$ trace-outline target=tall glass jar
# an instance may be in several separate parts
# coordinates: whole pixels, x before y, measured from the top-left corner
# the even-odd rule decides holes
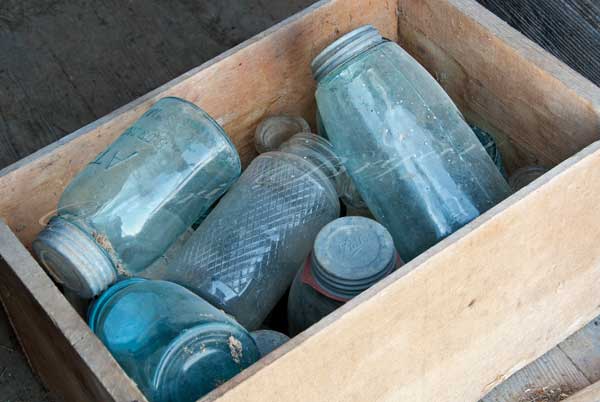
[[[398,251],[404,260],[410,260],[443,238],[449,235],[509,195],[510,188],[450,98],[428,72],[397,44],[383,39],[377,30],[371,26],[365,26],[349,33],[332,44],[316,57],[312,64],[314,76],[318,83],[316,97],[323,124],[334,148],[352,178],[370,211],[392,234]]]
[[[118,278],[135,275],[152,263],[226,191],[240,175],[241,165],[237,151],[222,128],[206,113],[193,104],[178,98],[164,98],[157,102],[136,122],[80,172],[66,188],[60,200],[57,213],[35,241],[33,247],[40,260],[56,280],[82,297],[88,298],[98,294]]]
[[[234,320],[193,293],[178,285],[164,281],[152,281],[136,278],[132,278],[116,283],[105,292],[89,308],[89,324],[92,330],[105,345],[125,371],[136,383],[151,402],[193,402],[242,371],[260,358],[259,351],[251,335]]]
[[[298,134],[282,145],[278,151],[263,153],[253,160],[240,178],[190,238],[167,271],[165,279],[184,285],[221,309],[232,315],[249,330],[256,329],[281,297],[292,281],[297,268],[309,252],[315,237],[320,229],[340,214],[335,180],[341,167],[326,139],[310,134]]]

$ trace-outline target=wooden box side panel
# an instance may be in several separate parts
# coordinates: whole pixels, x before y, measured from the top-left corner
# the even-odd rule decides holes
[[[0,220],[0,296],[29,362],[32,367],[49,389],[69,401],[118,402],[142,402],[146,400],[105,348],[58,290],[52,282],[2,220]]]
[[[178,96],[196,103],[219,121],[232,139],[245,164],[255,155],[253,147],[254,130],[259,121],[268,115],[284,112],[302,115],[314,121],[314,92],[315,84],[310,71],[310,61],[331,41],[354,28],[367,23],[373,24],[391,39],[397,39],[396,3],[390,0],[331,0],[320,2],[198,68],[193,70],[97,122],[85,127],[63,140],[0,172],[0,217],[4,218],[24,244],[29,245],[49,216],[53,215],[59,198],[64,188],[78,171],[113,140],[159,98],[166,96]]]
[[[399,42],[432,73],[460,107],[468,119],[495,134],[509,170],[528,164],[540,164],[551,167],[571,156],[600,137],[600,89],[509,26],[483,7],[470,0],[399,0]]]
[[[509,376],[543,354],[600,313],[600,305],[597,300],[597,284],[600,280],[600,250],[596,245],[600,232],[600,209],[596,208],[600,183],[600,144],[595,144],[559,166],[542,179],[504,202],[349,303],[207,398],[221,402],[240,402],[255,398],[265,402],[293,401],[476,401]]]
[[[579,392],[565,400],[564,402],[600,402],[600,382],[597,382],[585,388]]]

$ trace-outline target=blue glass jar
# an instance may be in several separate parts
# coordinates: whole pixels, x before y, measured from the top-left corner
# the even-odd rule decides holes
[[[282,145],[278,151],[263,153],[256,158],[186,243],[167,271],[165,279],[184,285],[214,305],[232,315],[249,330],[256,329],[282,296],[292,281],[298,267],[309,252],[315,237],[322,227],[339,216],[339,203],[336,190],[336,178],[341,167],[326,139],[310,134],[297,134]]]
[[[260,354],[262,358],[267,355],[287,342],[290,338],[286,335],[282,333],[275,331],[262,329],[264,330],[257,330],[250,333],[255,342]]]
[[[66,188],[60,200],[57,213],[34,242],[33,247],[41,262],[56,280],[82,297],[88,298],[98,294],[118,278],[135,275],[152,263],[226,191],[241,174],[241,165],[237,151],[222,128],[206,113],[193,104],[178,98],[164,98],[157,102],[136,122],[80,172]]]
[[[326,48],[312,63],[313,73],[317,82],[316,98],[324,127],[331,142],[371,212],[392,234],[397,249],[403,259],[410,260],[475,218],[510,194],[510,188],[452,101],[435,80],[425,69],[397,44],[383,39],[374,27],[364,26],[344,36]]]
[[[343,175],[341,181],[340,197],[346,207],[347,215],[355,215],[368,217],[372,217],[367,205],[362,198],[351,178],[347,175]],[[504,166],[501,154],[497,146],[495,138],[490,134],[478,127],[471,124],[469,125],[488,154],[504,178],[508,177],[507,173]],[[328,138],[327,133],[322,123],[319,111],[317,107],[316,118],[318,135]]]
[[[302,268],[298,271],[291,287],[288,302],[288,318],[290,334],[295,335],[312,325],[387,275],[402,264],[395,250],[392,236],[382,225],[371,219],[356,216],[339,218],[325,226],[316,237],[313,249]]]
[[[92,330],[105,345],[125,371],[134,381],[151,402],[193,402],[239,373],[261,357],[252,336],[233,319],[183,287],[166,281],[154,281],[132,278],[117,283],[104,292],[89,308],[89,324]]]

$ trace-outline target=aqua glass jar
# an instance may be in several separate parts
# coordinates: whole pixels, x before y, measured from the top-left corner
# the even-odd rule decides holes
[[[257,127],[255,133],[255,148],[258,153],[262,153],[276,150],[286,141],[294,135],[300,133],[311,133],[310,125],[302,117],[287,115],[277,115],[268,117],[261,122]]]
[[[431,75],[397,44],[382,38],[378,31],[371,26],[364,26],[342,37],[329,46],[315,58],[312,65],[314,77],[317,81],[316,97],[323,124],[330,140],[370,211],[392,234],[397,249],[403,259],[410,260],[505,198],[510,194],[510,188],[452,101]]]
[[[502,157],[499,149],[497,145],[496,140],[493,136],[484,130],[474,125],[470,125],[470,127],[473,131],[482,145],[502,175],[506,180],[507,176],[507,173],[504,166]]]
[[[312,325],[395,270],[402,262],[395,250],[392,236],[383,226],[374,220],[363,217],[354,216],[339,218],[328,224],[317,234],[311,254],[297,273],[290,290],[288,301],[288,319],[290,334],[295,335]]]
[[[339,216],[340,207],[336,190],[336,178],[341,166],[326,139],[310,134],[297,134],[282,145],[278,151],[264,153],[255,158],[239,179],[189,239],[176,259],[172,262],[164,279],[184,285],[214,305],[232,315],[249,330],[256,329],[282,296],[292,281],[298,267],[309,252],[315,237],[322,227]]]
[[[251,335],[255,342],[260,353],[261,357],[264,357],[290,340],[288,336],[282,333],[271,330],[264,329],[251,332]]]
[[[222,128],[206,113],[193,104],[178,98],[164,98],[155,103],[148,111],[80,172],[65,189],[59,202],[57,213],[33,243],[33,248],[41,262],[58,282],[85,298],[95,296],[119,278],[136,275],[154,261],[226,191],[241,174],[241,165],[237,151]]]
[[[169,282],[132,278],[117,283],[104,292],[89,308],[89,326],[151,402],[193,402],[239,373],[260,358],[258,349],[251,335],[232,318],[181,286]]]
[[[534,165],[528,166],[518,169],[510,176],[509,180],[509,184],[514,191],[518,191],[531,183],[548,172],[548,169],[541,166]]]

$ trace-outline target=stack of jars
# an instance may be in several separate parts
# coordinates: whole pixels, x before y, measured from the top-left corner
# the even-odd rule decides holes
[[[32,245],[39,259],[57,283],[91,301],[88,313],[89,325],[151,401],[195,401],[285,342],[288,336],[268,329],[274,327],[295,336],[391,273],[508,196],[512,192],[498,168],[502,164],[492,136],[474,133],[439,84],[398,45],[383,38],[375,28],[367,25],[345,35],[325,49],[311,64],[317,85],[319,135],[311,134],[309,125],[300,117],[280,116],[263,121],[257,129],[257,149],[260,153],[243,172],[234,144],[216,121],[195,105],[178,98],[162,98],[71,181],[61,197],[57,212]],[[277,320],[283,300],[285,324]],[[175,243],[184,236],[188,239],[173,253]]]

